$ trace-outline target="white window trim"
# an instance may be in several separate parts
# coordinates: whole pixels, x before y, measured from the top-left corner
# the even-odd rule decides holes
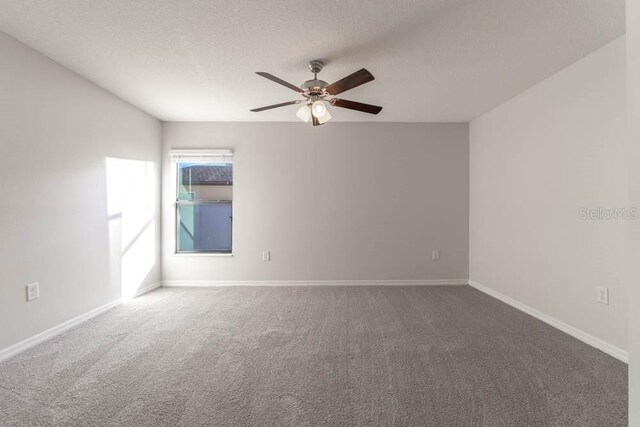
[[[234,255],[232,242],[232,253],[203,252],[177,252],[177,227],[176,208],[177,203],[175,199],[177,188],[177,172],[175,167],[177,163],[182,161],[197,162],[210,162],[233,163],[233,159],[234,153],[232,149],[171,149],[168,153],[171,159],[172,182],[174,187],[172,191],[173,197],[172,204],[174,230],[174,240],[173,245],[174,249],[171,255],[175,257],[233,257]]]
[[[195,162],[199,161],[206,162],[216,162],[233,163],[233,150],[229,149],[215,149],[207,150],[185,149],[181,149],[179,150],[170,150],[169,155],[173,163],[176,163],[182,161],[190,161]]]
[[[211,253],[203,252],[195,252],[191,253],[187,252],[175,252],[175,251],[170,255],[177,257],[232,257],[235,255],[232,253],[221,253],[209,252]]]

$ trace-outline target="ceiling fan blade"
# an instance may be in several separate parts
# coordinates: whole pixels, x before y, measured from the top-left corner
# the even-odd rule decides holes
[[[258,108],[253,109],[249,110],[253,112],[258,112],[262,111],[281,107],[300,103],[302,101],[292,101],[276,104]]]
[[[367,113],[374,114],[378,114],[382,109],[382,107],[373,105],[356,102],[342,99],[334,98],[330,102],[333,106],[350,109]]]
[[[356,72],[342,79],[335,82],[327,87],[326,88],[327,93],[331,95],[336,95],[366,83],[374,80],[374,76],[367,70],[363,68]]]
[[[301,88],[285,81],[277,77],[265,72],[257,72],[255,73],[259,75],[272,81],[291,89],[300,93],[304,92]]]
[[[312,115],[312,122],[313,126],[318,126],[324,124],[319,122],[318,118],[316,118],[316,117]]]

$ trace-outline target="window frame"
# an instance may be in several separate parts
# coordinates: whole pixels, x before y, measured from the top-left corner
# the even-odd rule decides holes
[[[229,257],[233,257],[234,244],[233,197],[229,200],[220,200],[208,199],[200,200],[196,199],[188,200],[179,200],[180,178],[180,173],[178,167],[180,163],[230,163],[234,166],[233,151],[229,149],[222,150],[170,150],[172,173],[175,174],[173,194],[173,206],[174,248],[173,255],[178,256],[208,256]],[[229,204],[231,207],[231,234],[230,251],[212,250],[179,250],[179,229],[180,225],[179,220],[180,216],[179,212],[180,206],[197,205],[214,205],[217,204]],[[233,180],[231,183],[226,185],[233,187]]]

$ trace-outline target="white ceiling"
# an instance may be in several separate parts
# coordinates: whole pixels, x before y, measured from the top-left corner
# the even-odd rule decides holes
[[[320,77],[330,83],[365,66],[377,80],[342,94],[342,98],[380,105],[385,108],[377,117],[334,107],[333,120],[415,122],[469,121],[625,33],[624,0],[312,0],[276,0],[254,1],[209,0],[1,0],[0,5],[0,29],[162,120],[271,121],[295,121],[296,105],[259,113],[251,113],[248,109],[295,99],[296,93],[254,74],[264,70],[297,85],[312,77],[306,66],[310,59],[321,58],[327,63]]]

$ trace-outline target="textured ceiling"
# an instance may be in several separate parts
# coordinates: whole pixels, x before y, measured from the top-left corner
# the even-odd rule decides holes
[[[369,0],[328,0],[318,1],[296,0],[240,1],[220,0],[1,0],[0,5],[0,29],[162,120],[273,121],[295,121],[296,105],[259,113],[248,112],[250,108],[296,99],[296,93],[253,74],[265,70],[297,85],[312,77],[306,63],[318,57],[327,63],[320,77],[330,83],[365,66],[377,80],[340,95],[346,99],[382,105],[384,109],[377,117],[334,107],[333,120],[421,122],[468,121],[489,110],[624,33],[624,0]]]

